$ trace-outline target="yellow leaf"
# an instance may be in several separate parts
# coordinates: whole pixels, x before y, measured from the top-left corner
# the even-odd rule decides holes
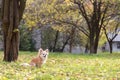
[[[19,29],[14,29],[13,32],[19,32]]]

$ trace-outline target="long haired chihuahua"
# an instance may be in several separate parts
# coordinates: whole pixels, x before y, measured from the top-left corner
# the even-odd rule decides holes
[[[41,48],[40,48],[38,52],[38,53],[37,57],[33,58],[29,64],[27,63],[23,63],[20,65],[25,66],[32,66],[41,67],[46,61],[48,57],[49,52],[48,49],[44,50]]]

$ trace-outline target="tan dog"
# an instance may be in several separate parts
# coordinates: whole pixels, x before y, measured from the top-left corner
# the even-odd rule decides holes
[[[41,65],[45,63],[48,57],[49,52],[48,49],[44,50],[41,48],[40,48],[38,52],[38,54],[36,58],[33,58],[29,64],[27,63],[23,63],[20,65],[25,66],[32,66],[41,67]]]

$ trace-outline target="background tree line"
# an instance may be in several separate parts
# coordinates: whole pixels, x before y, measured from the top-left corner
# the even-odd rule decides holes
[[[62,52],[65,46],[68,44],[70,45],[70,52],[73,45],[77,44],[76,43],[86,48],[85,51],[89,50],[91,54],[92,53],[97,53],[97,50],[100,43],[104,43],[105,41],[112,42],[107,38],[107,34],[111,32],[115,33],[115,35],[119,33],[119,31],[117,30],[119,27],[119,13],[120,5],[119,7],[120,1],[118,0],[111,0],[113,1],[105,0],[63,0],[33,0],[33,2],[28,3],[27,6],[24,16],[24,20],[27,22],[25,24],[29,26],[29,28],[38,27],[40,28],[46,25],[50,25],[52,27],[50,27],[53,33],[52,35],[49,35],[49,37],[52,36],[50,37],[54,39],[52,40],[51,38],[50,42],[52,42],[53,43],[49,44],[49,49],[52,51],[60,51]],[[105,39],[102,41],[98,41],[100,40],[102,36],[106,36],[106,41]],[[110,51],[112,54],[112,49],[110,45]],[[65,37],[63,38],[59,38],[59,36]],[[112,40],[117,36],[114,36],[111,40]],[[58,40],[63,39],[63,42]],[[49,39],[47,39],[49,43]],[[44,32],[47,33],[47,31]]]

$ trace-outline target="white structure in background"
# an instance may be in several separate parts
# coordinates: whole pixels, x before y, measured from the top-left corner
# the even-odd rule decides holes
[[[120,35],[119,33],[113,41],[113,45],[112,43],[113,48],[113,52],[120,52]],[[105,51],[109,51],[109,46],[108,41],[105,45]]]

